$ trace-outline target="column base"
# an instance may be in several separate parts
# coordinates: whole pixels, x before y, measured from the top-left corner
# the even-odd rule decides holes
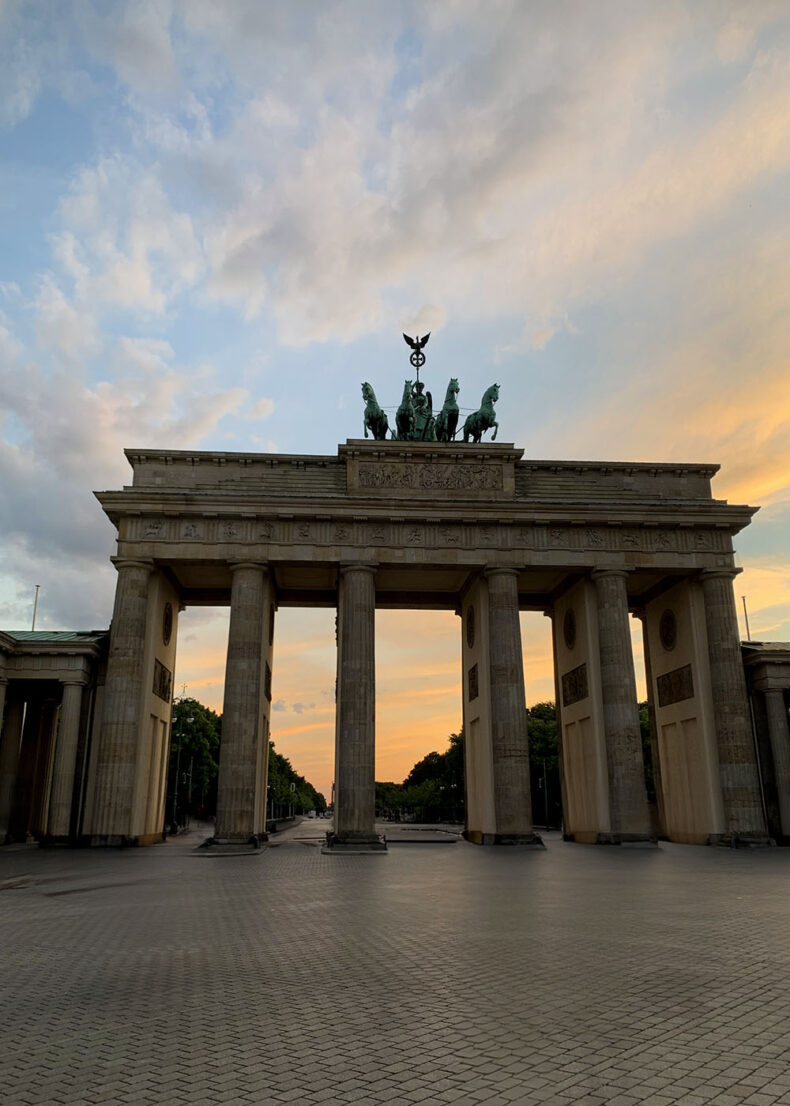
[[[327,854],[345,855],[364,854],[383,854],[388,851],[386,837],[377,834],[357,833],[350,832],[339,834],[327,830],[326,839],[326,845],[322,847],[322,853]]]
[[[649,833],[618,833],[606,832],[597,834],[595,843],[599,845],[608,845],[638,847],[657,847],[657,840],[656,836]]]
[[[473,830],[464,830],[462,837],[471,843],[486,846],[518,846],[536,849],[545,849],[545,845],[540,835],[534,832],[502,834],[496,833],[489,833]]]
[[[97,835],[89,835],[85,836],[81,839],[80,843],[89,847],[120,848],[137,847],[140,843],[140,839],[135,836],[116,834],[101,834]]]
[[[711,834],[708,839],[708,844],[715,846],[733,848],[767,848],[776,846],[776,841],[765,834],[755,833],[737,833],[735,834]]]
[[[211,855],[253,855],[259,852],[261,845],[265,845],[269,839],[266,832],[247,836],[241,835],[234,836],[212,837],[207,838],[197,847]]]

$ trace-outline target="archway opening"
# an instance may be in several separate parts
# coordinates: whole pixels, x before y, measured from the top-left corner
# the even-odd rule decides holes
[[[562,795],[559,750],[558,715],[556,697],[551,621],[540,611],[521,611],[520,619],[530,755],[530,775],[533,825],[542,830],[559,830],[562,825]]]
[[[405,610],[378,609],[376,615],[376,809],[379,820],[464,824],[464,752],[462,738],[462,716],[460,646],[460,621],[451,610]]]

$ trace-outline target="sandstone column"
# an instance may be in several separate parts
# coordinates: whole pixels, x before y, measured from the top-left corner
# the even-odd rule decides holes
[[[67,839],[70,831],[75,768],[79,736],[79,728],[83,686],[82,682],[64,683],[63,689],[60,720],[57,738],[50,803],[48,831],[48,837]]]
[[[733,841],[740,839],[767,842],[767,837],[741,651],[732,581],[735,570],[706,570],[701,573],[707,633],[711,684],[724,814],[727,828],[726,837]]]
[[[4,711],[8,680],[5,676],[0,676],[0,736],[2,733],[3,717]]]
[[[788,721],[788,710],[783,689],[779,688],[764,689],[764,697],[769,737],[774,765],[774,772],[780,812],[781,829],[783,837],[790,837],[790,725]]]
[[[24,720],[8,829],[8,837],[16,843],[27,839],[34,788],[35,770],[40,742],[44,711],[44,701],[39,698],[29,698],[25,705]]]
[[[634,612],[637,617],[641,621],[646,683],[647,704],[650,733],[650,744],[654,785],[655,789],[655,802],[659,836],[663,836],[666,832],[666,827],[662,778],[661,774],[660,751],[653,685],[652,661],[647,619],[647,612],[643,607]]]
[[[261,806],[266,796],[258,794],[261,756],[268,756],[268,748],[262,750],[263,639],[268,630],[264,613],[268,615],[271,588],[267,566],[251,563],[232,564],[231,610],[228,645],[219,769],[217,815],[215,837],[218,844],[258,843]]]
[[[603,716],[607,758],[611,834],[601,835],[601,843],[615,843],[652,840],[652,836],[645,784],[634,666],[631,645],[625,570],[593,570],[592,576],[596,588]]]
[[[350,565],[341,568],[338,608],[338,649],[336,727],[335,802],[335,830],[331,848],[357,848],[380,851],[385,845],[375,834],[375,566],[370,565]]]
[[[97,761],[93,811],[92,838],[95,844],[119,844],[131,836],[133,803],[141,718],[141,698],[143,693],[144,655],[147,621],[149,580],[153,563],[119,559],[115,561],[118,576],[111,630],[104,698],[103,717]]]
[[[25,702],[18,698],[13,698],[8,702],[0,738],[0,844],[4,843],[9,832],[16,786],[21,744]]]
[[[46,699],[43,706],[40,731],[33,774],[33,784],[28,829],[28,833],[40,840],[46,837],[48,832],[48,820],[55,746],[55,735],[59,705],[55,699]]]
[[[529,843],[538,841],[532,826],[530,773],[526,713],[526,704],[518,602],[518,573],[516,568],[487,568],[490,675],[490,698],[494,796],[496,815],[496,835],[498,843]]]

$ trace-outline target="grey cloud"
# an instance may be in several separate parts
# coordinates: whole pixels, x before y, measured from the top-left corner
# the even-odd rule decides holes
[[[0,441],[0,531],[3,535],[2,566],[5,579],[23,581],[23,591],[28,590],[31,574],[49,581],[47,611],[52,625],[81,626],[106,623],[110,616],[114,575],[108,559],[114,548],[115,532],[93,495],[92,490],[118,486],[128,481],[129,471],[122,450],[126,445],[183,447],[193,445],[213,429],[223,415],[239,406],[248,396],[242,389],[198,393],[187,387],[187,375],[170,367],[167,344],[129,339],[116,344],[114,354],[117,379],[88,386],[75,372],[57,369],[46,372],[26,356],[21,344],[6,333],[0,344],[0,410],[15,415],[15,439]],[[19,605],[12,600],[9,617]]]

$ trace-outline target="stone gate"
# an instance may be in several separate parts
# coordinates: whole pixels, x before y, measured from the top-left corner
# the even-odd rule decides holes
[[[161,836],[163,789],[179,610],[190,604],[231,605],[216,834],[219,843],[251,842],[265,838],[267,757],[276,610],[289,604],[337,607],[336,848],[380,848],[374,827],[375,680],[374,619],[375,608],[451,609],[460,615],[469,840],[482,844],[534,843],[519,610],[542,610],[553,622],[565,837],[582,842],[619,843],[654,839],[644,780],[629,613],[642,618],[662,829],[672,841],[766,841],[766,828],[735,613],[732,537],[748,523],[755,509],[712,498],[710,482],[718,466],[534,461],[510,444],[449,444],[350,440],[333,456],[128,450],[134,481],[122,490],[96,494],[118,532],[117,585],[100,727],[87,793],[82,832],[91,843],[148,842]]]

